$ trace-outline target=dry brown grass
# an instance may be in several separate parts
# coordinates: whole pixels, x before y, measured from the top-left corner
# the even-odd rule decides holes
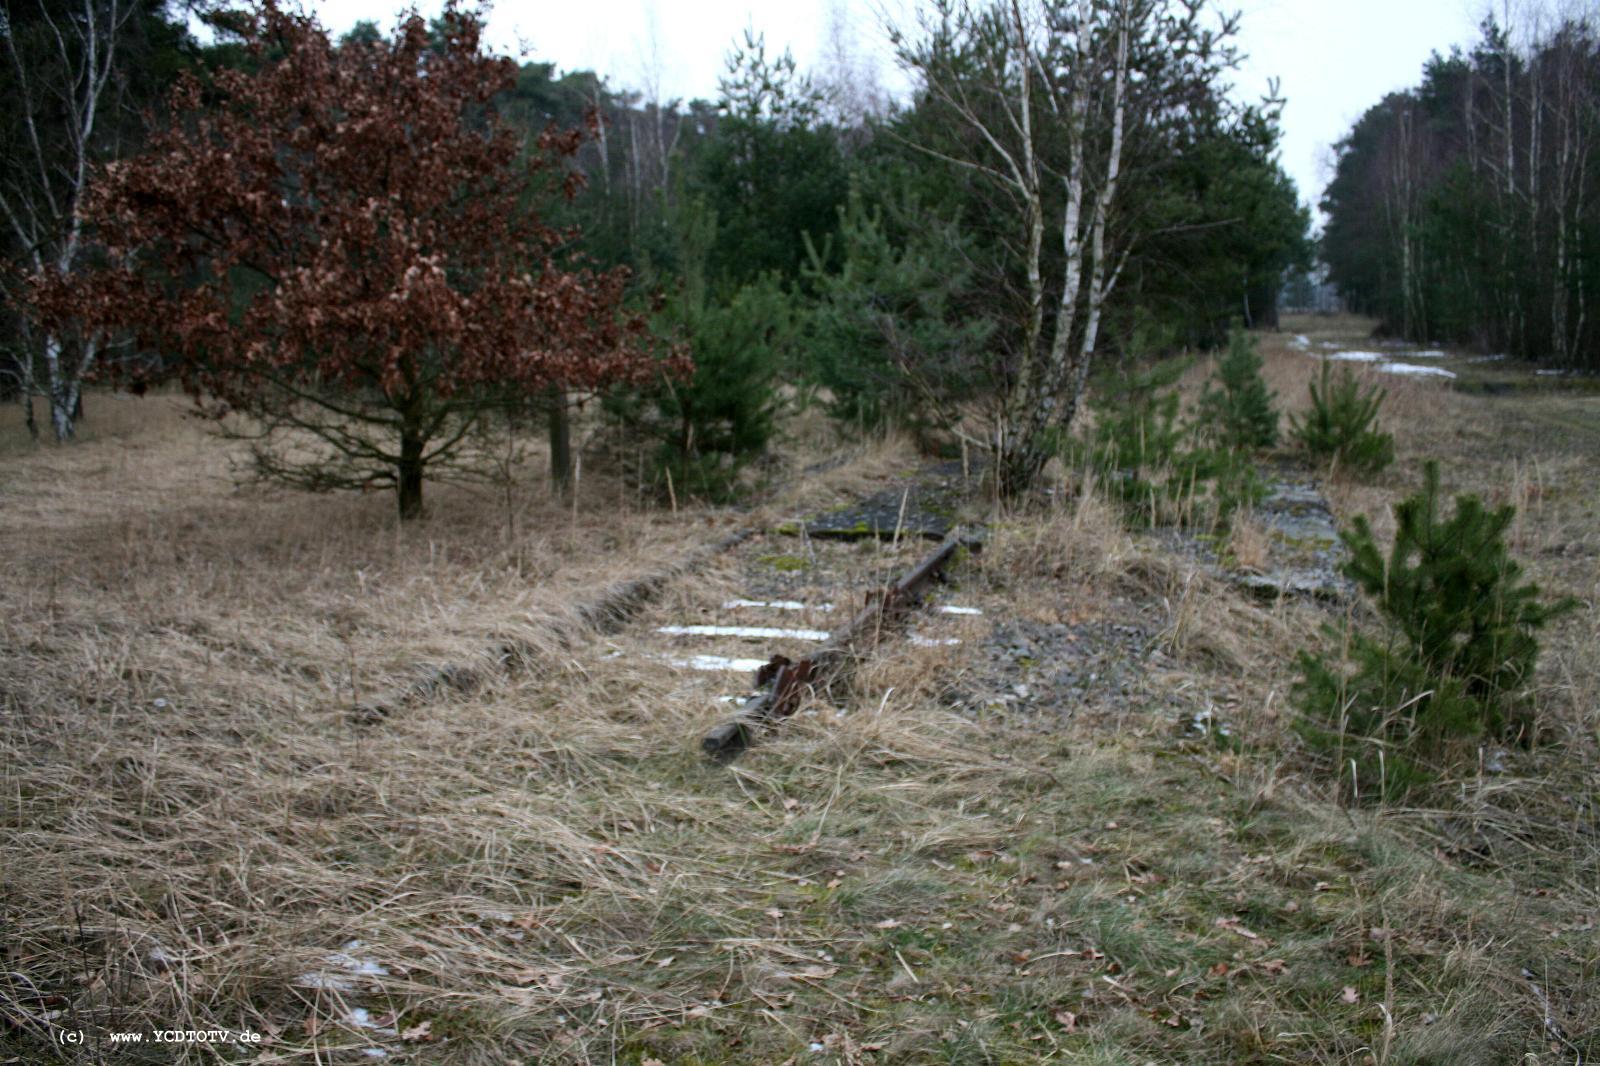
[[[531,468],[510,498],[430,485],[431,516],[401,527],[389,496],[313,498],[234,486],[222,451],[169,404],[93,398],[83,444],[67,450],[2,442],[0,601],[0,885],[6,933],[0,1047],[27,1061],[216,1061],[203,1047],[61,1049],[49,1028],[250,1028],[270,1037],[253,1062],[362,1062],[369,1047],[415,1063],[590,1062],[1440,1062],[1571,1061],[1543,1024],[1546,1002],[1570,1043],[1594,1042],[1597,980],[1594,767],[1600,628],[1589,609],[1553,633],[1540,686],[1549,742],[1446,783],[1429,806],[1347,810],[1296,754],[1287,707],[1294,649],[1311,644],[1325,613],[1306,603],[1257,604],[1127,530],[1092,491],[997,520],[990,545],[942,596],[984,609],[983,617],[925,616],[918,630],[962,643],[927,647],[888,638],[852,675],[729,768],[702,761],[697,737],[727,714],[731,680],[663,668],[653,625],[699,616],[748,585],[765,550],[806,558],[802,598],[882,580],[924,547],[773,545],[727,556],[674,584],[623,634],[573,638],[572,611],[601,584],[654,569],[746,522],[777,523],[880,485],[916,462],[904,441],[882,440],[779,490],[752,513],[645,507],[626,481],[591,467],[575,509],[547,501]],[[1600,599],[1582,462],[1502,455],[1478,476],[1526,508],[1518,540],[1550,586]],[[1084,690],[1035,715],[983,720],[964,712],[964,695],[1018,679],[1048,689],[1059,663],[1019,664],[987,639],[992,624],[1061,626]],[[374,724],[351,715],[363,694],[408,680],[419,662],[467,661],[508,635],[530,646],[528,660],[473,693],[417,702]],[[1419,427],[1391,485],[1341,487],[1340,506],[1382,506],[1405,488],[1431,429]],[[1266,346],[1282,393],[1315,361]],[[786,458],[790,471],[819,461],[827,438],[812,426],[805,455]],[[1088,648],[1109,625],[1145,636]],[[1203,710],[1229,731],[1188,728]]]
[[[600,1047],[623,1028],[637,1032],[722,1008],[700,979],[732,962],[756,989],[792,985],[793,940],[762,913],[796,878],[742,875],[794,815],[757,794],[780,786],[744,766],[731,775],[700,764],[695,738],[723,713],[698,679],[569,639],[574,607],[611,580],[654,570],[751,516],[638,507],[592,472],[573,508],[526,488],[507,499],[434,485],[425,522],[398,525],[389,496],[312,498],[232,485],[226,451],[168,401],[94,397],[81,444],[67,451],[15,442],[0,505],[6,524],[3,782],[6,804],[7,1037],[45,1048],[50,1024],[116,1029],[120,1020],[178,1028],[254,1029],[269,1036],[266,1062],[389,1043],[395,1052],[499,1062],[504,1051]],[[470,662],[508,636],[531,650],[527,668],[466,699],[420,702],[373,726],[349,713],[367,694],[408,680],[420,662]],[[841,758],[908,764],[961,788],[945,726],[908,722],[903,697],[880,699],[837,729]],[[902,441],[887,439],[778,494],[753,521],[808,513],[914,464]],[[725,565],[667,590],[662,618],[736,590]],[[437,1031],[414,1047],[360,1025],[388,1013],[400,1031],[431,1020]],[[340,951],[387,971],[362,977],[343,974]],[[804,750],[820,738],[803,719],[783,742]]]
[[[1241,570],[1257,573],[1264,572],[1269,564],[1270,542],[1267,534],[1248,510],[1240,509],[1232,516],[1227,537],[1228,549],[1236,566]]]

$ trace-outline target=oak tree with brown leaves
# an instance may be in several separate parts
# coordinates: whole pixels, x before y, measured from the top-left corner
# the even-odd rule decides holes
[[[515,81],[515,63],[483,53],[480,16],[451,5],[432,32],[416,13],[403,18],[392,38],[333,44],[316,20],[266,4],[255,11],[246,32],[253,69],[220,72],[209,87],[187,78],[174,90],[173,120],[138,157],[109,165],[89,197],[88,217],[104,250],[104,266],[73,278],[42,279],[38,298],[55,314],[130,333],[157,351],[202,405],[251,437],[259,474],[311,489],[394,485],[403,519],[421,514],[423,475],[482,471],[494,414],[550,388],[583,389],[648,378],[660,371],[641,317],[623,311],[625,273],[589,269],[569,253],[576,234],[549,222],[549,209],[583,185],[573,159],[588,131],[547,129],[530,143],[499,121],[494,98]]]

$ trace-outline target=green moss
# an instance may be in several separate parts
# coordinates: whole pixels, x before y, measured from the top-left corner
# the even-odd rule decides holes
[[[809,566],[809,562],[803,557],[790,554],[775,554],[760,557],[759,562],[781,572],[791,572],[803,570]]]

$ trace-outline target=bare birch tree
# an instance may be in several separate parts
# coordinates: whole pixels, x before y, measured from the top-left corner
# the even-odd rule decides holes
[[[998,188],[1008,211],[1024,321],[1002,377],[1006,383],[993,406],[990,441],[1002,492],[1025,492],[1051,455],[1052,441],[1073,419],[1100,338],[1106,307],[1142,234],[1139,204],[1125,201],[1123,187],[1131,174],[1158,168],[1170,157],[1171,136],[1220,98],[1219,75],[1236,61],[1228,44],[1237,24],[1224,17],[1207,26],[1204,0],[935,0],[915,32],[891,30],[901,63],[917,78],[924,102],[945,111],[967,137],[916,146]]]
[[[134,0],[31,0],[0,0],[0,42],[11,96],[10,162],[0,183],[0,215],[18,249],[22,268],[31,275],[72,274],[84,252],[83,196],[93,162],[109,148],[116,104],[118,52],[137,8]],[[103,354],[103,339],[98,333],[67,329],[42,329],[24,320],[19,331],[23,349],[18,360],[24,404],[28,404],[31,429],[31,397],[42,391],[48,399],[51,425],[58,442],[73,438],[83,381]],[[0,275],[4,297],[15,306],[22,304],[17,278]]]

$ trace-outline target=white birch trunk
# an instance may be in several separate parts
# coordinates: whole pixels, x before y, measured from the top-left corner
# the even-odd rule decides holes
[[[80,11],[70,18],[47,19],[61,62],[60,84],[40,86],[9,35],[4,35],[6,53],[19,86],[28,138],[23,150],[24,164],[34,175],[32,188],[0,197],[0,215],[31,253],[34,270],[68,274],[75,269],[81,250],[83,231],[82,205],[100,113],[113,76],[118,42],[133,9],[116,0],[81,0]],[[75,418],[84,377],[93,371],[101,349],[96,337],[82,337],[75,355],[67,352],[61,334],[45,330],[39,339],[52,427],[58,442],[73,439]],[[33,123],[33,101],[44,96],[54,97],[68,114],[66,158],[49,155]],[[37,391],[30,366],[25,375],[28,398]],[[75,43],[79,54],[74,58],[69,36]]]

